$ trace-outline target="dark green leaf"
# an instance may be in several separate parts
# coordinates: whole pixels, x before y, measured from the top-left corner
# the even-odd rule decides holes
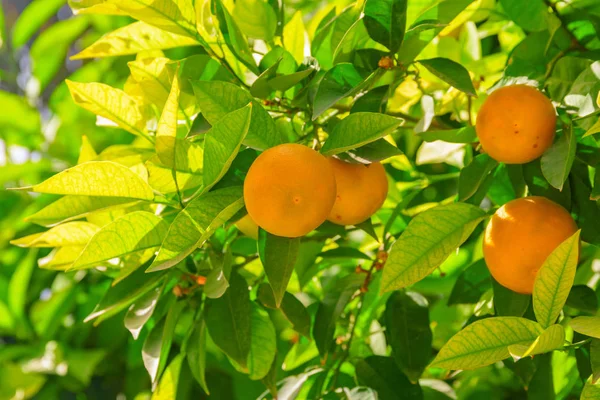
[[[461,170],[458,183],[458,201],[465,201],[474,195],[493,169],[499,164],[487,154],[480,154],[473,159],[470,164]]]
[[[355,248],[349,247],[339,247],[320,253],[319,255],[324,258],[345,258],[358,259],[369,260],[372,258],[361,251]]]
[[[397,155],[401,155],[402,151],[390,143],[385,139],[380,139],[355,149],[350,150],[346,153],[341,153],[337,156],[343,160],[364,163],[368,163],[381,161]]]
[[[432,357],[432,333],[430,327],[428,303],[424,297],[415,292],[396,292],[391,295],[386,304],[385,318],[386,330],[388,341],[392,348],[392,355],[400,368],[412,382],[417,382]]]
[[[475,129],[472,125],[458,129],[450,130],[435,131],[431,131],[419,132],[417,135],[427,142],[432,142],[438,140],[440,140],[451,143],[469,143],[476,142],[477,140]]]
[[[567,306],[592,313],[596,312],[598,308],[598,299],[594,290],[589,287],[585,285],[576,285],[571,288],[566,303]]]
[[[357,362],[355,366],[357,378],[360,383],[376,390],[378,395],[381,400],[423,400],[423,395],[422,390],[418,383],[412,384],[409,380],[396,365],[394,361],[391,357],[371,356]]]
[[[494,294],[494,299],[493,301],[497,316],[509,316],[520,317],[524,315],[531,302],[531,295],[520,294],[512,291],[499,284],[497,281],[492,278],[492,283]]]
[[[196,320],[192,333],[189,339],[189,344],[187,348],[187,360],[192,374],[196,380],[207,394],[210,394],[206,380],[206,324],[204,320],[204,316],[200,316],[200,318]]]
[[[541,169],[544,176],[551,185],[561,191],[573,164],[575,157],[577,141],[572,129],[571,124],[563,130],[563,135],[541,156]]]
[[[571,196],[570,183],[569,181],[565,182],[564,190],[560,191],[550,185],[542,173],[540,165],[540,159],[537,159],[529,163],[523,165],[523,176],[531,195],[540,196],[544,196],[566,208],[568,211],[571,207]]]
[[[363,76],[359,73],[353,65],[349,63],[340,63],[325,73],[320,81],[316,91],[313,103],[313,110],[312,119],[315,119],[341,99],[350,95],[359,89],[364,80]]]
[[[208,330],[212,339],[219,348],[233,360],[243,368],[247,370],[247,360],[251,345],[251,318],[252,312],[247,285],[243,278],[238,273],[232,273],[230,280],[230,286],[226,293],[221,297],[217,299],[207,299],[206,304],[205,319]]]
[[[292,325],[295,330],[305,336],[310,338],[310,317],[305,307],[293,294],[286,292],[281,303],[278,307],[275,301],[272,289],[268,284],[261,284],[259,287],[257,297],[265,307],[271,308],[279,308]]]
[[[364,9],[364,24],[371,38],[387,47],[391,53],[396,53],[401,46],[404,36],[406,25],[406,17],[408,0],[367,0]]]
[[[439,78],[459,90],[471,96],[477,96],[476,91],[474,87],[468,71],[460,64],[446,58],[436,57],[437,58],[425,59],[418,60],[418,62]]]
[[[526,1],[516,0],[500,0],[500,3],[508,16],[521,27],[529,31],[541,31],[547,28],[547,6],[543,0],[530,0]]]
[[[477,303],[485,292],[491,288],[490,274],[484,259],[480,259],[468,267],[459,275],[448,300],[448,305],[461,304],[470,304]]]
[[[280,305],[286,291],[288,283],[292,275],[298,254],[300,243],[300,238],[286,238],[277,236],[260,229],[258,245],[259,253],[266,274],[273,291],[277,308]]]

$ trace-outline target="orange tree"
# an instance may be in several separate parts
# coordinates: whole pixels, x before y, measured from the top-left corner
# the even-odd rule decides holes
[[[600,4],[586,0],[378,0],[329,2],[258,0],[70,0],[74,16],[65,19],[64,1],[34,0],[7,35],[5,86],[0,99],[1,136],[7,150],[1,177],[4,185],[22,190],[2,193],[3,269],[0,274],[0,398],[62,398],[76,392],[81,398],[244,399],[481,399],[600,399],[600,323],[597,292],[600,236],[600,152],[596,135],[600,130]],[[29,148],[25,164],[8,151]],[[60,8],[62,20],[48,28],[43,26]]]

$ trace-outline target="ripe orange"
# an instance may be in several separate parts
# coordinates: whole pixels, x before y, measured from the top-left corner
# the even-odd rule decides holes
[[[337,190],[337,194],[335,203],[327,220],[340,225],[354,225],[363,222],[377,211],[381,206],[385,200],[388,190],[388,182],[384,168],[379,162],[375,162],[368,165],[362,164],[352,164],[333,158],[329,158],[329,162],[333,168],[336,180]]]
[[[514,85],[500,88],[496,90],[486,99],[477,116],[476,127],[477,135],[484,150],[495,160],[509,164],[526,163],[540,157],[547,148],[551,146],[555,135],[556,113],[554,107],[549,99],[536,89],[525,85]]]
[[[498,209],[491,219],[486,229],[484,238],[483,249],[485,261],[494,279],[504,286],[516,292],[526,294],[532,293],[535,279],[538,271],[546,259],[558,245],[575,233],[578,229],[570,214],[561,206],[543,197],[533,196],[510,201]]]
[[[244,185],[244,200],[250,217],[261,227],[271,234],[286,237],[298,237],[307,234],[325,221],[334,203],[336,194],[336,184],[333,170],[326,157],[307,147],[297,144],[282,144],[264,151],[252,164],[246,177]]]

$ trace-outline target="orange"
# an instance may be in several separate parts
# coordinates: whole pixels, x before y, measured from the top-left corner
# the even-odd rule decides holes
[[[258,240],[258,226],[251,217],[247,214],[242,218],[235,223],[235,225],[241,233],[253,239]]]
[[[264,151],[251,166],[244,182],[244,200],[249,215],[258,225],[271,234],[286,237],[298,237],[307,234],[325,221],[334,203],[336,194],[336,184],[333,169],[325,156],[307,147],[297,144],[282,144]]]
[[[532,293],[535,279],[538,271],[546,259],[558,245],[575,233],[578,229],[570,214],[561,206],[543,197],[533,196],[510,201],[498,209],[491,219],[486,229],[484,238],[483,249],[485,261],[494,279],[504,286],[516,292],[526,294]]]
[[[327,220],[340,225],[355,225],[366,220],[379,209],[385,200],[388,190],[388,182],[384,168],[381,163],[375,162],[367,165],[347,163],[335,158],[328,158],[333,168],[336,180],[337,190],[336,200]]]
[[[484,151],[497,161],[509,164],[527,163],[541,156],[547,148],[551,146],[555,135],[556,113],[554,107],[549,99],[536,89],[525,85],[514,85],[500,88],[491,93],[482,106],[478,114],[476,124],[476,132]]]

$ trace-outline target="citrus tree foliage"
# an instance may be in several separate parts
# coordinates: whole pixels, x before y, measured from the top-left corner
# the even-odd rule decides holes
[[[101,398],[218,398],[343,399],[600,398],[600,318],[596,316],[600,229],[600,147],[600,6],[596,1],[488,0],[338,0],[329,2],[258,0],[70,0],[33,0],[17,19],[2,25],[1,138],[6,152],[0,168],[3,186],[22,190],[1,192],[0,317],[0,398],[60,398],[70,391]],[[242,188],[246,172],[261,151],[283,143],[300,143],[354,163],[384,162],[390,185],[386,203],[368,222],[346,227],[325,223],[306,237],[286,240],[262,231],[244,235],[234,224],[246,215]],[[481,251],[484,225],[496,208],[525,195],[544,196],[565,207],[574,217],[580,230],[557,247],[539,270],[532,295],[514,293],[492,280]],[[558,113],[556,141],[540,158],[523,165],[497,163],[481,151],[473,124],[490,90],[516,83],[535,85],[553,101]]]

